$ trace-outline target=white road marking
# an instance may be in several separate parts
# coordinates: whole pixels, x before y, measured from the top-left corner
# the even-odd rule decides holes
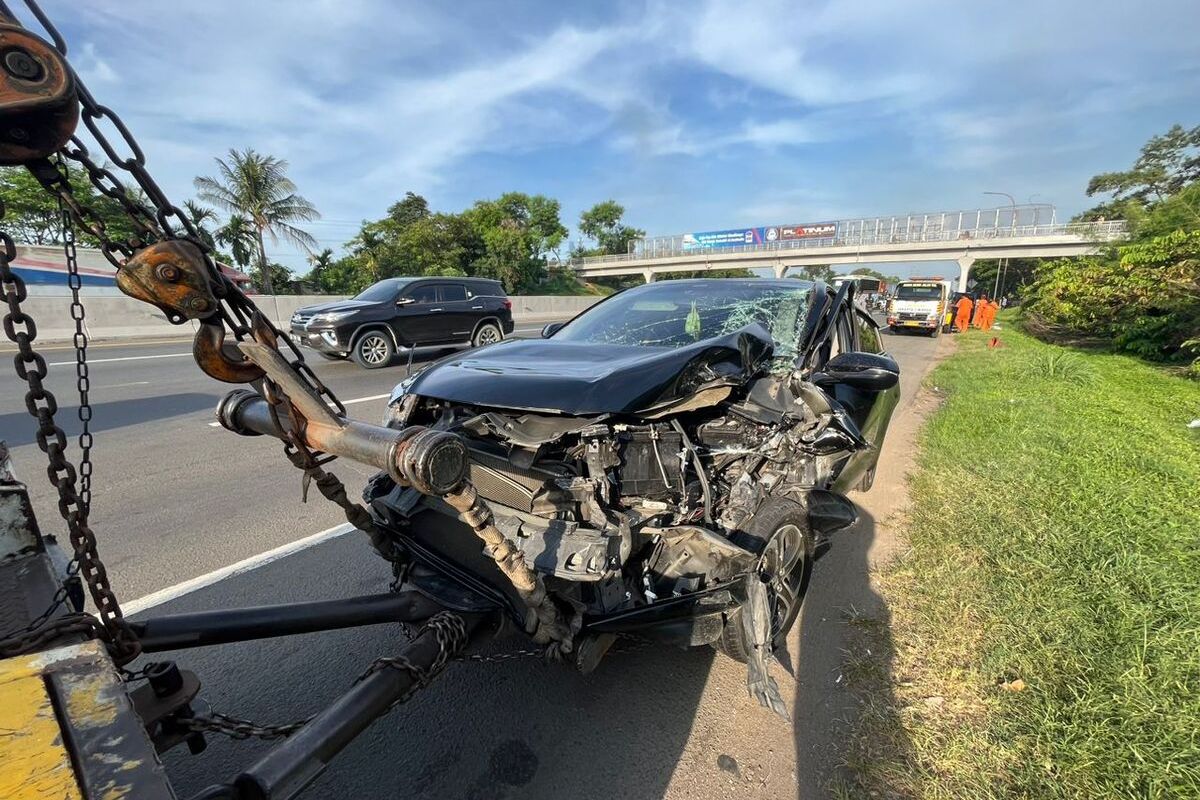
[[[348,405],[371,401],[390,397],[391,392],[382,394],[369,396],[343,401],[343,405]]]
[[[193,355],[190,351],[185,353],[178,353],[136,356],[93,359],[88,359],[88,364],[131,361],[180,357],[189,357]],[[47,366],[74,366],[76,361],[65,361],[63,362],[51,362]]]
[[[288,556],[338,537],[356,529],[348,523],[343,524],[292,542],[174,585],[122,604],[123,613],[130,615],[144,611],[204,588],[226,579],[261,567]]]
[[[101,387],[99,388],[106,389],[121,388],[125,387],[143,385],[149,385],[150,381],[139,381],[135,382],[121,383]]]

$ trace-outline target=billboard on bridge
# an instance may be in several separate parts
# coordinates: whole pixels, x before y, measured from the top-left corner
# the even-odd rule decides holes
[[[715,231],[690,233],[683,236],[683,249],[722,247],[740,246],[762,244],[764,240],[761,228],[746,228]]]
[[[837,224],[831,222],[812,224],[783,226],[779,227],[779,239],[784,240],[818,238],[832,238],[836,236]]]
[[[836,236],[837,222],[809,224],[758,227],[689,233],[683,236],[682,243],[683,250],[748,246],[767,244],[778,241],[805,239],[832,238]]]

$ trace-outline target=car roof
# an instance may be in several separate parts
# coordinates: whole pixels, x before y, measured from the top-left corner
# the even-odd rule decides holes
[[[628,291],[650,287],[685,286],[690,285],[728,285],[736,283],[758,286],[764,285],[785,288],[810,287],[814,285],[812,281],[803,279],[789,278],[780,279],[770,278],[691,278],[687,279],[671,279],[654,282],[631,287]]]
[[[500,285],[499,279],[468,276],[433,276],[399,277],[384,279],[388,281],[393,280],[404,280],[406,285],[413,285],[418,283],[433,282],[451,283],[455,282],[466,283],[485,283],[489,284]]]

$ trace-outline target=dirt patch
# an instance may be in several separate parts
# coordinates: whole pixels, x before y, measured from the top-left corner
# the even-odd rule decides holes
[[[714,656],[686,743],[663,797],[674,798],[742,797],[817,800],[837,796],[845,769],[847,746],[861,709],[860,697],[850,687],[857,684],[858,669],[887,671],[891,663],[872,658],[879,651],[862,638],[864,625],[887,629],[890,622],[887,608],[877,590],[874,573],[904,550],[899,535],[907,502],[907,474],[912,468],[918,434],[926,417],[940,401],[934,388],[921,389],[929,370],[955,350],[955,340],[943,336],[935,343],[913,337],[894,337],[888,344],[902,362],[902,397],[883,447],[874,487],[868,492],[851,494],[861,512],[860,521],[850,528],[834,535],[826,552],[818,560],[800,621],[772,669],[792,717],[790,724],[747,698],[745,667],[724,657]],[[682,658],[696,658],[699,653],[685,653]]]

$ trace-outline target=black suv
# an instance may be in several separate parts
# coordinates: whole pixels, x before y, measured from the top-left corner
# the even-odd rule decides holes
[[[330,359],[344,359],[352,356],[363,367],[373,369],[388,365],[400,348],[465,345],[480,346],[498,341],[513,331],[512,304],[498,281],[479,278],[392,278],[375,283],[354,298],[300,308],[291,317],[291,332],[298,341]]]

